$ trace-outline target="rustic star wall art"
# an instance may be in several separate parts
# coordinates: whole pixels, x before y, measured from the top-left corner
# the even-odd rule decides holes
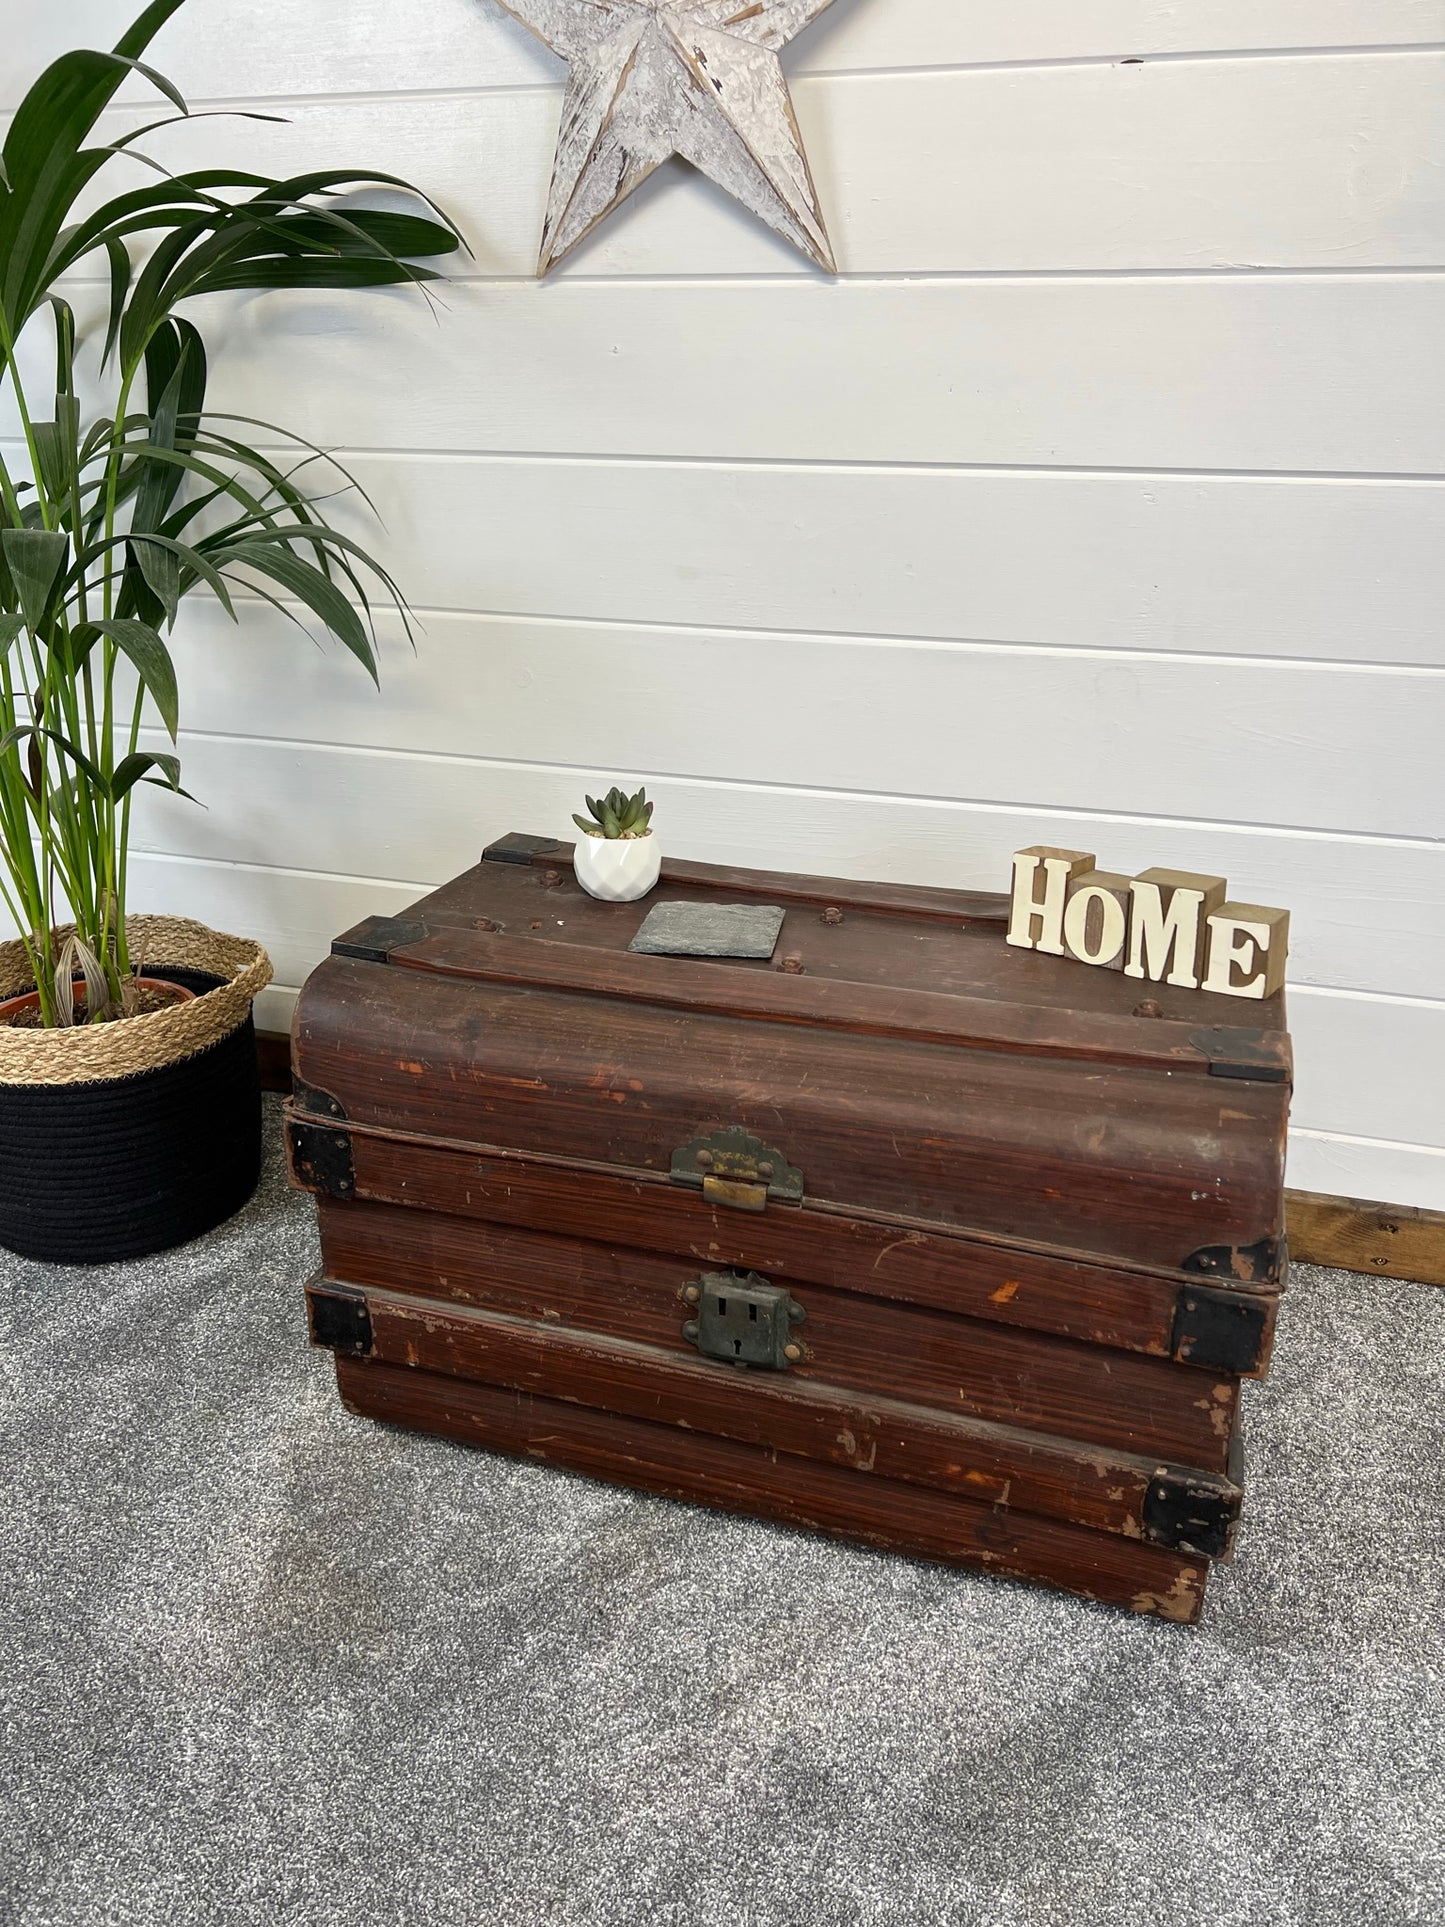
[[[543,276],[670,156],[683,157],[830,273],[835,264],[778,53],[831,4],[833,0],[500,0],[505,9],[571,64],[537,271]]]

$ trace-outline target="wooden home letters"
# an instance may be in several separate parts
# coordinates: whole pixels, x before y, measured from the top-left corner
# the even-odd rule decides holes
[[[1287,911],[1226,900],[1227,882],[1220,877],[1154,867],[1132,878],[1098,870],[1093,853],[1033,845],[1014,854],[1008,942],[1150,981],[1256,999],[1271,997],[1283,987],[1289,920]]]

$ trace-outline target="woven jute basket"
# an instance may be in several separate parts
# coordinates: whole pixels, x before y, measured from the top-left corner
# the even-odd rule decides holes
[[[218,1043],[247,1021],[254,997],[272,978],[272,967],[264,948],[254,941],[222,933],[189,919],[135,914],[126,920],[128,949],[143,974],[171,969],[199,972],[222,980],[187,1002],[115,1022],[53,1029],[20,1029],[0,1023],[0,1085],[72,1085],[116,1080],[176,1064]],[[0,944],[0,1000],[33,988],[33,975],[22,944],[14,940]],[[55,933],[62,941],[69,929]]]

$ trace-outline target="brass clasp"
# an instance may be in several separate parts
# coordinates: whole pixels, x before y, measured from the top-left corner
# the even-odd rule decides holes
[[[790,1166],[780,1153],[737,1126],[726,1127],[676,1150],[672,1155],[670,1175],[673,1183],[701,1190],[706,1201],[735,1209],[762,1212],[769,1201],[799,1203],[803,1196],[803,1175],[800,1169]]]

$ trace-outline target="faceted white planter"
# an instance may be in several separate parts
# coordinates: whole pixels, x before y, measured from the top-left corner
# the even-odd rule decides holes
[[[574,872],[583,889],[595,898],[612,902],[629,902],[645,896],[656,884],[660,875],[661,855],[659,840],[653,832],[639,838],[608,839],[579,833],[574,850]]]

